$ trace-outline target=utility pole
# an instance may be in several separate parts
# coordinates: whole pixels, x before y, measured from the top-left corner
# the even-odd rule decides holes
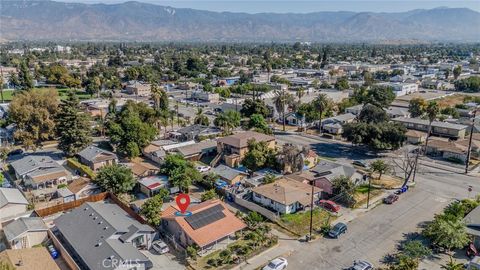
[[[310,213],[310,229],[308,241],[310,241],[312,238],[313,220],[313,204],[314,198],[313,193],[314,195],[315,180],[314,180],[312,185],[311,196]]]
[[[371,175],[367,176],[368,178],[368,187],[367,202],[367,210],[369,207],[370,199],[371,183]]]
[[[474,110],[473,115],[473,119],[471,125],[470,133],[469,138],[469,142],[467,151],[467,155],[465,167],[465,174],[469,173],[468,172],[469,163],[471,151],[471,147],[473,134],[475,121],[476,113],[479,108],[478,107]]]

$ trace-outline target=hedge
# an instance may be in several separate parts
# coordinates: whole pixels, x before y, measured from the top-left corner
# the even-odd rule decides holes
[[[96,175],[95,174],[88,166],[82,164],[75,159],[74,158],[71,158],[67,159],[67,165],[74,169],[78,170],[80,171],[82,175],[87,175],[90,179],[94,179]]]

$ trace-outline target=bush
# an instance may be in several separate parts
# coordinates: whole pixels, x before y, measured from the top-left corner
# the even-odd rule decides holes
[[[198,247],[191,245],[193,246],[188,246],[186,250],[188,257],[192,258],[190,259],[196,260],[197,256],[198,249],[196,248]]]
[[[83,175],[87,175],[90,179],[94,179],[96,175],[95,174],[88,166],[82,164],[74,158],[71,158],[67,159],[67,165],[72,168],[79,171]]]
[[[221,264],[219,260],[215,258],[212,258],[207,260],[207,264],[213,267],[217,267],[221,265]]]

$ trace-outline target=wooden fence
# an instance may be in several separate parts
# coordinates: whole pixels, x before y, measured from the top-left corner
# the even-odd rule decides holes
[[[96,194],[88,196],[88,197],[69,202],[60,204],[53,206],[41,209],[39,209],[35,210],[35,213],[40,217],[44,217],[55,214],[55,213],[67,211],[71,209],[75,208],[81,205],[86,202],[95,202],[104,200],[108,198],[109,197],[109,193],[105,192],[97,194]]]

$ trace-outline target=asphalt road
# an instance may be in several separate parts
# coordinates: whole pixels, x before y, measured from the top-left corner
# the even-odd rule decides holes
[[[434,214],[438,213],[454,199],[462,199],[480,193],[480,178],[456,173],[451,171],[447,171],[437,168],[420,165],[418,170],[416,186],[401,196],[399,201],[392,205],[380,205],[370,211],[363,214],[348,224],[348,231],[338,239],[321,239],[311,243],[298,245],[292,243],[292,253],[287,257],[290,269],[343,269],[351,266],[354,260],[366,259],[379,267],[386,255],[395,253],[398,243],[412,236],[412,233],[419,232],[424,223],[433,219]],[[367,152],[342,143],[329,143],[329,140],[308,138],[298,135],[276,135],[279,143],[293,143],[299,145],[310,145],[319,155],[335,158],[340,161],[348,162],[352,159],[359,159],[366,160],[376,158]],[[468,188],[470,184],[474,190],[469,195]]]
[[[410,191],[402,195],[399,201],[392,205],[380,205],[349,223],[347,232],[338,239],[323,239],[304,245],[300,248],[295,250],[288,259],[290,269],[343,269],[351,266],[353,260],[365,259],[379,266],[386,255],[394,253],[398,244],[409,237],[411,233],[420,231],[423,223],[432,219],[435,213],[440,212],[453,198],[464,198],[468,196],[467,185],[473,185],[475,190],[480,191],[480,181],[469,176],[446,174],[440,170],[430,171],[419,175],[417,185]]]

